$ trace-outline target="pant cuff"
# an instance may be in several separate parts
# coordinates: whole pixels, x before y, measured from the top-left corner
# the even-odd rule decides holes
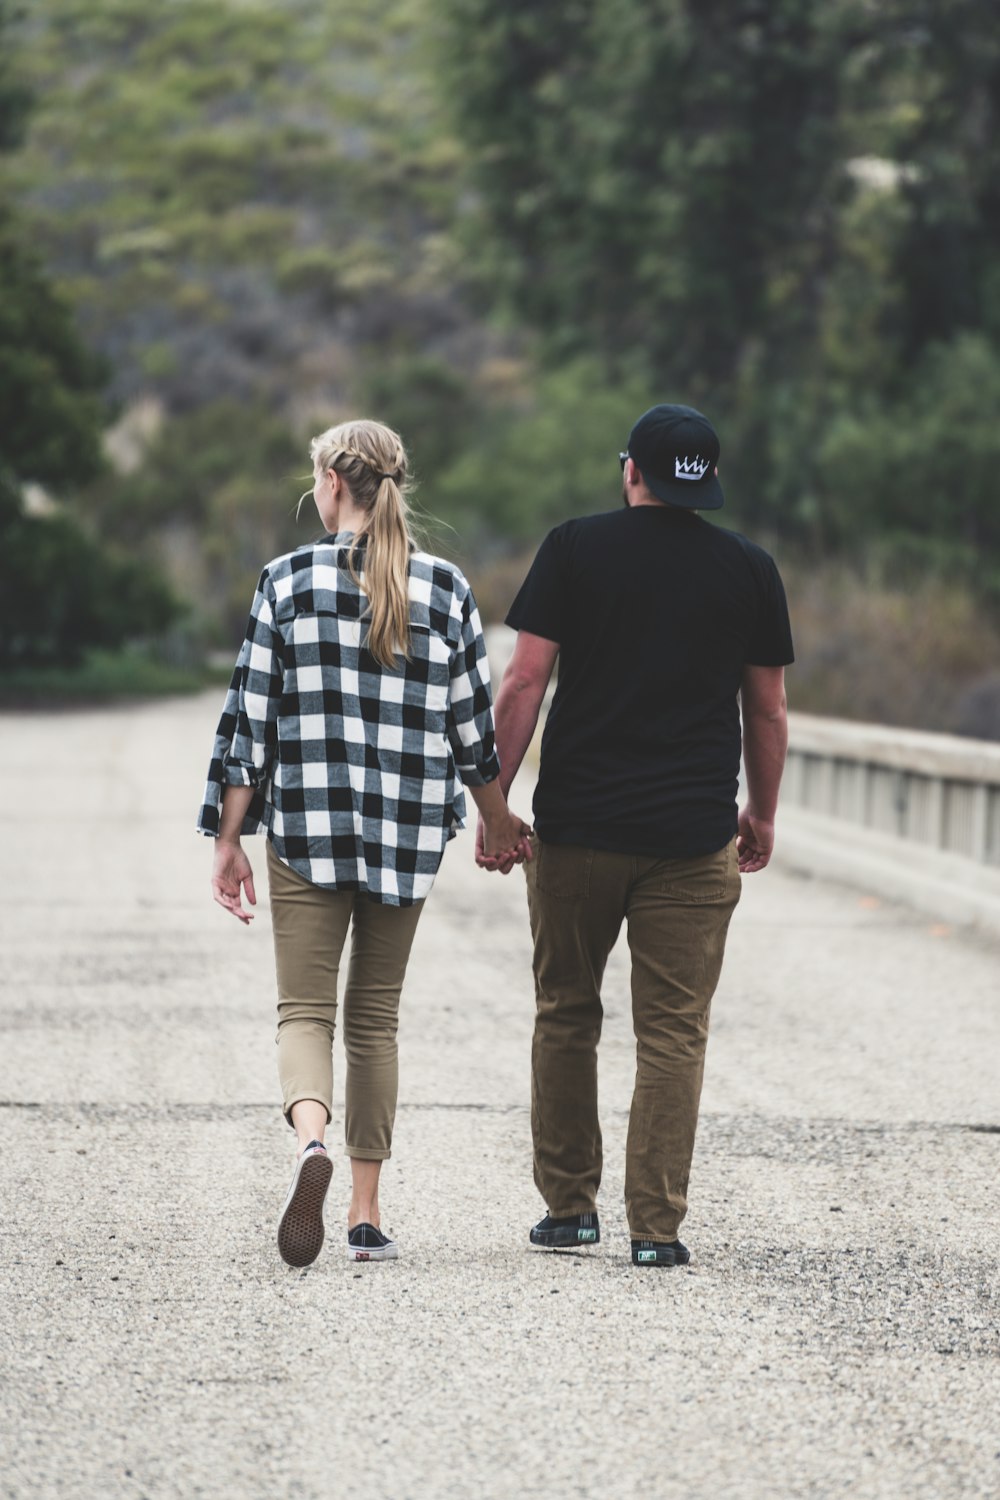
[[[364,1148],[346,1145],[344,1154],[349,1157],[364,1160],[381,1161],[391,1159],[391,1149],[369,1148]]]
[[[283,1105],[283,1114],[288,1125],[294,1129],[293,1123],[291,1119],[291,1111],[295,1104],[304,1100],[311,1100],[323,1105],[327,1114],[327,1124],[331,1123],[332,1117],[331,1102],[321,1096],[315,1091],[306,1091],[296,1094]]]

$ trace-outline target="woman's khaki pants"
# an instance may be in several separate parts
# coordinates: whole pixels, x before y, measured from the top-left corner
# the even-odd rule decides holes
[[[313,884],[283,865],[268,842],[267,857],[278,994],[278,1069],[286,1119],[295,1103],[308,1098],[321,1102],[331,1118],[333,1081],[332,1050],[337,1014],[337,986],[340,963],[349,925],[353,924],[349,965],[344,996],[343,1029],[347,1060],[345,1126],[347,1156],[378,1161],[390,1157],[398,1084],[397,1033],[399,997],[423,901],[407,907],[386,906],[359,892],[330,890]]]

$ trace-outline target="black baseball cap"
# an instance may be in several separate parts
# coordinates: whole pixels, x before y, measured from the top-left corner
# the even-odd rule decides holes
[[[711,423],[697,410],[684,405],[660,404],[649,409],[637,420],[630,433],[627,451],[621,458],[630,457],[635,462],[649,491],[658,499],[668,504],[692,510],[718,509],[724,505],[724,496],[715,471],[720,452],[719,439]]]

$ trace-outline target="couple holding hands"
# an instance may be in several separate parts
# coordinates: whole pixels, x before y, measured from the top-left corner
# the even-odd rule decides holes
[[[395,1259],[398,1245],[381,1230],[378,1190],[381,1164],[390,1154],[398,1081],[396,1036],[399,998],[418,921],[445,849],[465,818],[464,786],[479,809],[476,864],[504,874],[523,862],[533,943],[536,1004],[531,1096],[535,1181],[547,1207],[529,1242],[548,1249],[594,1245],[601,1237],[596,1203],[603,1162],[596,1090],[603,968],[624,921],[631,953],[637,1071],[628,1132],[625,1193],[634,1264],[672,1267],[690,1259],[677,1234],[685,1211],[712,998],[742,877],[768,864],[786,737],[783,667],[793,659],[787,609],[778,570],[763,549],[697,514],[722,505],[715,429],[691,407],[657,405],[638,419],[622,455],[622,508],[568,521],[548,534],[506,619],[519,633],[494,706],[481,624],[471,588],[458,567],[417,547],[407,515],[407,457],[397,433],[373,421],[347,421],[312,440],[313,497],[326,534],[264,567],[216,737],[198,828],[214,837],[213,898],[245,924],[256,896],[241,835],[265,831],[278,996],[278,1067],[285,1118],[298,1135],[299,1156],[278,1223],[278,1251],[290,1266],[310,1265],[324,1244],[323,1205],[333,1166],[323,1143],[332,1108],[332,1054],[341,953],[352,930],[342,1021],[346,1054],[345,1136],[352,1177],[346,1253],[356,1261]],[[506,795],[531,740],[557,655],[559,679],[543,737],[533,830],[507,806]],[[741,741],[748,801],[737,813]]]

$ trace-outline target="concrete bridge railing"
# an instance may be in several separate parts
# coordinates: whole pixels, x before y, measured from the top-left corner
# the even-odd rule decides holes
[[[950,736],[794,713],[790,715],[789,752],[778,815],[776,858],[792,867],[856,885],[883,898],[905,902],[944,923],[976,927],[1000,937],[1000,745]]]
[[[798,807],[896,839],[1000,868],[1000,744],[803,714],[791,714],[789,754],[782,791],[783,805]]]

